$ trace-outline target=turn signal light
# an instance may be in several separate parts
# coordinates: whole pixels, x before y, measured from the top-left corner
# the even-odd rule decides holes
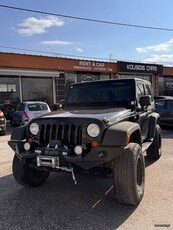
[[[27,139],[28,143],[32,144],[33,143],[33,139],[31,138],[29,138]]]
[[[92,148],[96,148],[98,146],[98,142],[96,141],[92,141],[91,144]]]
[[[126,138],[126,139],[129,143],[130,139],[130,135],[127,135]]]

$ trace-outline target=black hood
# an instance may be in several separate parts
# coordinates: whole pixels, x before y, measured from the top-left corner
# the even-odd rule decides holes
[[[100,108],[96,110],[94,109],[80,109],[76,108],[68,110],[53,111],[53,112],[46,114],[40,117],[49,118],[71,118],[90,118],[97,119],[102,121],[103,119],[107,118],[111,124],[117,123],[119,121],[123,120],[131,115],[131,110],[123,107],[118,107],[116,108],[110,108],[106,109],[104,108],[102,109]]]

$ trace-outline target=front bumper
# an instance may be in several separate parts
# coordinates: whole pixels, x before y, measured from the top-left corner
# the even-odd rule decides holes
[[[124,146],[99,146],[95,148],[85,149],[84,148],[82,154],[78,155],[75,154],[71,148],[66,146],[64,147],[55,148],[51,147],[37,147],[28,151],[24,150],[24,142],[26,141],[15,141],[10,140],[8,143],[21,160],[25,163],[29,162],[29,163],[39,167],[40,166],[55,168],[54,166],[68,166],[69,164],[73,164],[78,166],[85,170],[88,169],[93,168],[102,164],[107,163],[113,160],[125,151]]]

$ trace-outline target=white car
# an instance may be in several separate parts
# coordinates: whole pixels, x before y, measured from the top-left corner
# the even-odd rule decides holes
[[[26,125],[30,120],[34,118],[50,112],[52,112],[51,111],[47,103],[40,101],[26,101],[19,103],[16,109],[15,114],[18,114],[20,116],[21,122],[22,125]]]

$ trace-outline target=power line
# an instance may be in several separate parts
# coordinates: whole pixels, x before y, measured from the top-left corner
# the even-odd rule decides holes
[[[173,32],[173,30],[172,28],[156,27],[148,26],[133,24],[123,23],[108,21],[95,19],[79,17],[75,16],[61,14],[49,12],[36,10],[23,8],[0,4],[0,7],[6,8],[14,10],[18,10],[22,11],[35,13],[48,15],[61,17],[66,18],[80,20],[91,22],[107,24],[121,26],[131,27],[144,29],[157,30],[165,31],[169,31]]]
[[[64,58],[66,57],[77,58],[90,59],[103,60],[111,62],[115,62],[116,61],[115,59],[111,59],[111,60],[108,58],[102,58],[87,56],[77,55],[73,55],[60,53],[48,52],[44,51],[36,50],[21,48],[14,47],[4,46],[0,45],[0,48],[9,49],[24,51],[32,52],[36,53],[40,53],[47,54],[60,57],[64,57]]]
[[[76,58],[95,60],[100,60],[100,61],[102,60],[106,62],[110,62],[114,63],[118,61],[127,62],[143,63],[147,63],[146,62],[138,60],[139,61],[135,60],[125,60],[111,59],[110,61],[110,58],[95,57],[87,56],[74,55],[58,53],[42,51],[38,50],[36,50],[21,48],[5,46],[0,45],[0,48],[9,49],[24,51],[32,52],[37,53],[47,54],[48,56],[48,54],[56,57],[65,58],[67,57]],[[156,61],[158,62],[154,62],[150,64],[171,64],[172,66],[173,62],[172,60],[172,62],[170,61]],[[29,55],[31,55],[30,53]]]

